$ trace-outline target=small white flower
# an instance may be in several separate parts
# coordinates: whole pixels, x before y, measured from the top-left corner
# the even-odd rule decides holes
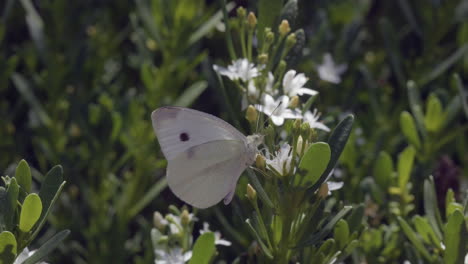
[[[205,222],[203,224],[203,229],[200,230],[200,235],[205,233],[208,232],[213,232],[215,237],[215,245],[231,246],[231,242],[227,240],[221,239],[221,233],[218,231],[214,232],[209,229],[209,223]]]
[[[284,119],[291,119],[302,118],[300,113],[287,108],[289,103],[289,97],[285,96],[281,96],[275,101],[271,95],[266,94],[263,98],[263,105],[256,105],[257,110],[261,111],[271,118],[272,122],[277,126],[281,126],[284,122]]]
[[[341,189],[344,185],[344,183],[342,182],[338,182],[328,181],[326,182],[328,186],[328,195],[331,195],[331,192],[337,190]]]
[[[221,75],[227,76],[230,80],[236,80],[240,79],[245,82],[249,81],[253,78],[259,76],[259,70],[254,64],[249,62],[247,59],[243,58],[244,59],[239,59],[235,61],[230,65],[226,68],[217,65],[213,65],[213,69]]]
[[[249,99],[255,102],[259,99],[262,89],[258,87],[256,87],[255,82],[253,79],[249,81],[247,88],[247,93],[243,96],[242,100],[241,105],[242,110],[244,110],[248,107],[249,103]],[[272,73],[268,72],[268,77],[266,81],[265,87],[263,87],[263,93],[266,94],[274,95],[275,93],[273,90],[274,81],[274,77]]]
[[[284,75],[283,82],[283,87],[285,94],[291,97],[294,96],[298,95],[300,96],[304,94],[312,95],[313,96],[318,94],[318,92],[309,88],[303,87],[303,86],[307,81],[308,80],[303,73],[300,73],[296,75],[296,71],[294,70],[290,70]]]
[[[347,65],[345,64],[336,65],[330,53],[327,53],[323,55],[323,63],[318,66],[317,69],[320,79],[336,84],[340,83],[341,79],[340,75],[344,73],[347,69]]]
[[[22,252],[17,256],[13,264],[20,264],[24,262],[27,259],[32,256],[35,252],[35,250],[31,251],[26,247],[27,248],[24,248]],[[49,264],[46,262],[39,262],[36,264]]]
[[[305,112],[303,118],[305,123],[306,121],[312,129],[313,128],[319,129],[324,131],[329,132],[330,130],[327,126],[320,122],[318,122],[319,116],[320,118],[320,113],[318,113],[317,109],[313,109],[315,110],[313,112],[309,111]]]
[[[292,155],[291,150],[291,146],[286,143],[281,146],[280,150],[276,152],[276,156],[275,157],[271,159],[267,158],[266,163],[272,167],[283,176],[288,174],[291,168]]]
[[[155,264],[183,264],[191,258],[193,252],[189,251],[184,253],[183,252],[182,248],[173,248],[168,250],[168,251],[157,249],[159,250],[155,250],[156,259],[155,260]]]

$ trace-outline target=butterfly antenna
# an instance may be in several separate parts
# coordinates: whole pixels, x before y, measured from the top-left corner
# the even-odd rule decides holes
[[[277,106],[276,106],[272,112],[265,121],[263,125],[263,127],[265,126],[267,122],[271,119],[271,117],[280,106],[281,106],[282,102],[281,100]]]

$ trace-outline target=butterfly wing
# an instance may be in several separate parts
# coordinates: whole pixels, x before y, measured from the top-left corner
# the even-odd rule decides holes
[[[163,107],[156,110],[152,113],[152,121],[154,130],[157,136],[163,153],[167,160],[172,160],[180,154],[186,151],[190,148],[199,145],[212,141],[223,140],[238,140],[246,142],[246,137],[236,129],[226,122],[214,116],[191,109],[178,107]]]
[[[176,196],[191,205],[198,208],[206,208],[214,205],[229,194],[234,191],[237,181],[240,175],[247,167],[245,160],[245,145],[243,141],[235,140],[217,140],[194,146],[172,159],[168,161],[167,176],[169,186]]]

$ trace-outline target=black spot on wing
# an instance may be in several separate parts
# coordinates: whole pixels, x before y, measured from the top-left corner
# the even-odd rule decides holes
[[[179,137],[180,141],[185,142],[189,140],[190,138],[188,133],[184,132],[182,133],[180,133]]]

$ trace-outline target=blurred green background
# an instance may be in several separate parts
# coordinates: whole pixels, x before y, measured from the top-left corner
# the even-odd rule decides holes
[[[166,212],[169,204],[182,205],[165,186],[164,173],[165,161],[160,151],[151,125],[150,114],[157,106],[172,105],[191,107],[226,118],[226,110],[212,67],[213,62],[224,66],[230,63],[226,45],[221,11],[222,1],[183,0],[90,1],[7,0],[0,3],[0,115],[3,121],[0,127],[0,169],[3,175],[12,175],[17,163],[24,158],[34,170],[33,175],[38,181],[53,165],[62,164],[68,184],[50,219],[47,233],[66,228],[72,232],[63,245],[50,256],[51,263],[152,263],[154,258],[149,234],[153,210]],[[418,0],[410,1],[348,0],[316,1],[298,0],[297,16],[281,15],[290,21],[293,30],[304,28],[306,42],[295,58],[290,58],[290,66],[309,76],[308,86],[321,92],[315,104],[328,124],[336,124],[343,113],[352,112],[357,117],[354,132],[342,157],[340,167],[345,186],[335,197],[350,203],[364,203],[369,197],[381,205],[377,216],[368,215],[369,227],[382,225],[390,207],[384,206],[387,193],[377,194],[368,180],[379,154],[382,150],[396,158],[408,143],[417,145],[401,128],[401,113],[419,105],[424,113],[430,100],[442,109],[440,125],[428,131],[416,153],[417,161],[411,178],[415,200],[415,213],[422,213],[422,181],[430,174],[434,174],[439,197],[444,197],[449,186],[457,193],[466,188],[468,153],[466,90],[463,85],[468,78],[468,2],[461,0]],[[348,68],[340,84],[331,84],[320,80],[315,69],[326,52],[330,52],[337,63],[346,63]],[[221,223],[228,218],[235,227],[243,224],[232,207],[219,206],[199,213],[199,218],[206,219],[232,241],[236,241]],[[243,252],[245,245],[238,241],[220,253],[227,260]],[[228,4],[229,11],[241,5],[258,14],[258,1],[235,1]],[[364,255],[379,254],[362,249]]]

